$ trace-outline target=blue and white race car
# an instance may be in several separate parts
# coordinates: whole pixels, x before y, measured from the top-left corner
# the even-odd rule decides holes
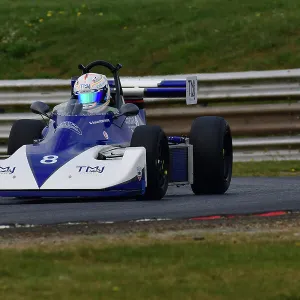
[[[42,116],[44,120],[30,119],[16,120],[11,129],[8,145],[8,158],[0,160],[0,196],[20,197],[133,197],[138,199],[153,200],[162,199],[165,195],[169,185],[190,185],[195,194],[224,194],[230,186],[232,171],[232,139],[229,125],[223,118],[211,116],[196,118],[192,123],[189,137],[167,137],[161,127],[153,125],[146,125],[146,116],[142,100],[125,99],[118,72],[122,65],[115,66],[105,61],[95,61],[85,67],[80,65],[82,75],[89,74],[94,66],[103,66],[110,70],[114,79],[109,82],[111,100],[106,110],[93,114],[84,112],[82,103],[74,92],[77,77],[71,81],[71,99],[51,109],[47,104],[39,101],[31,104],[31,111]],[[176,94],[176,81],[169,87],[164,87],[164,93]],[[161,94],[162,90],[155,89],[146,91],[152,97]]]

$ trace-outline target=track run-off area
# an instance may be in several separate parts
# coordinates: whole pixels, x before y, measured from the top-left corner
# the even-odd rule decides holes
[[[280,211],[300,211],[300,177],[234,177],[228,191],[223,195],[207,195],[195,196],[189,186],[177,187],[169,187],[167,195],[160,201],[139,201],[132,199],[125,200],[121,199],[55,199],[51,198],[43,199],[29,199],[23,200],[11,198],[0,198],[0,225],[28,224],[39,225],[61,224],[71,222],[120,222],[147,219],[167,219],[176,220],[218,215],[233,215],[250,214]]]

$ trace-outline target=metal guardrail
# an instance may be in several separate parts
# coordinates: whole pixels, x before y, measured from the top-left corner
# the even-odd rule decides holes
[[[134,96],[142,97],[145,88],[150,88],[157,87],[162,81],[169,80],[184,80],[187,76],[192,75],[197,76],[198,82],[198,98],[200,102],[219,102],[231,100],[237,101],[240,100],[250,100],[257,99],[261,100],[278,99],[300,99],[300,69],[293,69],[291,70],[265,71],[253,72],[218,73],[214,74],[189,74],[156,76],[134,77],[121,77],[121,82],[124,89],[124,95],[129,97]],[[7,105],[14,103],[27,104],[34,99],[47,100],[51,103],[58,103],[70,96],[70,80],[50,79],[34,79],[29,80],[6,80],[0,81],[0,104]],[[144,99],[149,103],[154,102],[171,101],[168,99],[151,99]],[[177,100],[183,102],[186,99],[182,98]],[[19,90],[17,98],[15,92]]]
[[[187,74],[165,75],[139,76],[131,76],[129,77],[121,75],[121,82],[123,87],[150,87],[150,84],[154,82],[159,82],[163,80],[177,80],[184,79],[188,76],[197,76],[198,81],[203,82],[228,82],[233,81],[242,82],[257,81],[261,82],[265,80],[267,81],[300,79],[300,68],[295,69],[278,70],[260,71],[234,72],[214,73],[195,73]],[[70,83],[70,79],[28,79],[24,80],[0,80],[0,89],[5,88],[17,88],[37,86],[40,87],[66,86]]]
[[[235,101],[258,100],[265,101],[267,100],[300,99],[300,80],[299,83],[288,83],[278,85],[274,84],[254,84],[241,86],[237,84],[231,85],[206,86],[202,83],[198,89],[198,101],[202,103]],[[13,105],[11,104],[25,105],[31,103],[36,100],[40,100],[52,104],[56,104],[67,100],[70,96],[70,92],[67,86],[65,90],[55,91],[48,90],[44,87],[44,91],[35,92],[31,91],[20,91],[17,96],[16,93],[11,91],[5,91],[0,89],[0,105]],[[144,92],[144,88],[136,87],[138,88],[124,88],[124,95],[127,97],[143,97]],[[170,103],[170,98],[146,98],[145,102],[150,104],[165,103]],[[172,101],[181,103],[185,103],[185,98],[182,97]]]
[[[260,161],[267,161],[278,160],[276,161],[285,160],[300,160],[300,141],[300,136],[298,137],[283,137],[256,139],[233,139],[233,145],[234,149],[233,158],[234,162]],[[255,149],[259,145],[265,147],[281,147],[288,146],[292,145],[298,147],[299,149],[287,149],[263,150]],[[7,151],[7,146],[0,146],[0,157],[6,155]],[[250,146],[254,146],[254,149],[249,150]]]
[[[295,160],[300,160],[300,154],[299,150],[281,150],[259,151],[238,151],[240,150],[233,152],[233,161],[236,162],[240,162],[261,161],[276,161]]]
[[[185,98],[179,98],[175,100],[180,106],[170,106],[173,100],[165,98],[145,98],[147,117],[149,123],[161,125],[168,135],[183,135],[189,132],[192,120],[197,116],[208,115],[215,115],[224,117],[231,125],[233,136],[246,136],[274,134],[288,135],[300,132],[300,103],[291,103],[290,99],[300,100],[300,68],[290,70],[260,71],[207,74],[188,74],[136,77],[120,77],[125,97],[143,97],[144,89],[156,87],[164,80],[184,80],[187,76],[196,75],[198,80],[198,103],[223,102],[229,101],[239,103],[238,101],[249,102],[249,105],[216,106],[205,106],[201,105],[191,106],[184,106]],[[0,108],[12,111],[18,106],[23,111],[28,110],[28,113],[0,113],[0,139],[7,140],[12,123],[16,120],[23,118],[41,118],[29,112],[29,105],[33,102],[39,100],[54,105],[68,100],[70,96],[70,88],[71,80],[49,79],[31,80],[0,80]],[[269,138],[235,139],[233,143],[236,149],[241,149],[263,147],[300,147],[300,137],[285,137],[283,138]],[[285,103],[263,104],[250,104],[259,99],[262,103],[265,100],[285,100]],[[6,147],[0,147],[0,153],[4,153]]]
[[[199,116],[209,115],[222,116],[228,121],[231,127],[233,136],[244,136],[267,135],[279,134],[284,135],[288,135],[300,132],[300,103],[294,103],[290,104],[276,104],[231,106],[215,107],[176,107],[170,108],[166,107],[158,108],[150,108],[146,109],[148,123],[160,125],[165,130],[168,135],[185,135],[189,132],[192,121]],[[18,119],[35,118],[39,119],[41,117],[29,112],[27,113],[0,113],[0,138],[7,138],[12,123]]]

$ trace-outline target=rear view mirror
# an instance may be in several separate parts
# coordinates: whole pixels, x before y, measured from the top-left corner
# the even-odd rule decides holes
[[[50,110],[50,107],[45,103],[41,101],[37,101],[33,103],[32,103],[30,107],[30,108],[33,113],[43,115],[48,117],[47,114]]]
[[[139,109],[138,106],[132,103],[129,103],[122,105],[120,109],[120,115],[123,115],[127,117],[131,116],[135,116],[139,113]]]

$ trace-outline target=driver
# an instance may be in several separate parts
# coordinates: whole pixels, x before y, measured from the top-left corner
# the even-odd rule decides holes
[[[111,96],[109,84],[106,76],[101,74],[93,73],[88,73],[79,77],[75,83],[73,91],[74,95],[82,105],[82,112],[88,114],[96,114],[110,111],[117,112],[117,109],[110,106],[109,105],[111,101]]]

